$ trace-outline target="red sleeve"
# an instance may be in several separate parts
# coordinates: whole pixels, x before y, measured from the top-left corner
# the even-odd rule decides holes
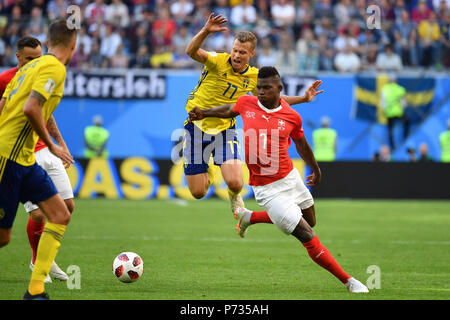
[[[13,69],[9,69],[0,74],[0,99],[3,95],[4,91],[5,91],[8,84],[14,77],[17,71],[18,71],[17,68],[11,68]]]
[[[300,116],[298,114],[295,118],[295,126],[292,131],[291,130],[290,136],[292,139],[297,140],[301,139],[304,135],[304,132],[302,126],[302,120]]]

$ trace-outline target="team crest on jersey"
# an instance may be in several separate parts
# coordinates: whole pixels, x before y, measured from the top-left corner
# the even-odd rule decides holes
[[[285,130],[285,121],[281,119],[279,119],[278,122],[278,130]]]
[[[249,118],[255,119],[255,112],[250,111],[246,111],[246,117]]]
[[[244,77],[243,82],[243,87],[244,89],[248,87],[250,83],[250,79],[248,77]]]

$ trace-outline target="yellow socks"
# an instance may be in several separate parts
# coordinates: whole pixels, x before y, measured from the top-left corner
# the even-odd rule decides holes
[[[61,240],[67,227],[66,225],[56,224],[49,222],[47,222],[45,226],[39,242],[36,259],[28,290],[30,294],[35,295],[44,292],[44,281],[50,270],[59,248]]]

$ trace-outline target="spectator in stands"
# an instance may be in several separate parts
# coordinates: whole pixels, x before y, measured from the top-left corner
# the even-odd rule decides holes
[[[365,70],[376,71],[377,69],[376,63],[378,54],[378,46],[376,43],[372,43],[369,47],[369,48],[364,54],[362,58],[362,69]]]
[[[264,66],[272,66],[276,65],[277,61],[277,51],[274,47],[270,38],[266,37],[261,40],[261,49],[258,51],[257,56],[256,63],[258,68],[260,68]]]
[[[418,44],[418,48],[420,55],[422,59],[421,64],[423,66],[435,66],[440,69],[441,44],[441,40],[440,27],[437,21],[435,12],[430,12],[429,18],[423,20],[419,23],[418,28],[419,40]]]
[[[104,37],[102,38],[100,48],[100,53],[102,56],[104,60],[104,65],[106,66],[110,64],[110,60],[114,54],[116,54],[117,51],[119,47],[122,42],[122,40],[118,33],[116,31],[114,26],[110,24],[106,24],[106,32]]]
[[[124,45],[120,44],[117,49],[117,51],[115,55],[114,55],[110,58],[111,68],[123,69],[127,69],[129,66],[129,55],[125,53],[124,52]]]
[[[230,29],[228,29],[221,32],[219,32],[213,35],[207,39],[208,46],[213,50],[217,52],[231,52],[231,50],[233,46],[234,39],[234,35]]]
[[[94,40],[92,44],[90,54],[88,63],[90,68],[92,69],[101,68],[103,65],[103,57],[100,52],[100,46],[97,40]]]
[[[257,12],[255,8],[250,4],[248,0],[241,0],[240,4],[237,5],[231,8],[231,15],[229,20],[235,29],[248,29],[253,28],[255,24],[257,19]]]
[[[408,150],[407,151],[409,158],[410,162],[415,162],[417,161],[416,150],[414,148],[410,147],[406,149]]]
[[[296,11],[296,17],[297,21],[302,21],[306,18],[305,17],[309,15],[309,16],[314,17],[314,10],[311,6],[311,5],[310,1],[306,0],[301,0],[299,5]]]
[[[174,60],[173,51],[168,48],[164,46],[159,45],[155,47],[155,50],[152,56],[151,54],[150,61],[150,66],[155,69],[159,69],[166,68],[170,67]]]
[[[149,50],[147,45],[143,44],[141,44],[138,49],[137,53],[133,59],[132,60],[131,66],[134,68],[141,68],[145,69],[146,68],[150,68],[150,55]]]
[[[151,45],[150,35],[147,31],[145,27],[141,23],[136,26],[135,32],[131,33],[132,38],[130,42],[130,51],[133,55],[137,54],[138,49],[143,45],[147,46],[148,49]]]
[[[408,21],[409,19],[409,10],[405,3],[405,0],[396,0],[393,8],[395,19],[394,23],[397,25],[402,23],[402,19],[403,11],[406,11],[408,14]]]
[[[194,5],[191,1],[185,0],[175,0],[170,6],[170,12],[172,16],[176,22],[181,23],[188,22],[189,18],[192,14],[194,9]]]
[[[284,0],[275,0],[277,1],[272,1],[272,5],[270,11],[274,25],[280,28],[290,28],[294,24],[296,15],[295,7],[292,1]]]
[[[68,5],[69,7],[69,2],[65,0],[50,0],[47,5],[47,15],[49,19],[50,20],[54,20],[63,17],[65,17],[67,13],[66,12]]]
[[[440,134],[439,139],[441,150],[441,161],[446,163],[450,163],[450,117],[447,121],[447,130],[443,132]]]
[[[356,14],[355,9],[352,4],[350,0],[339,0],[337,4],[335,5],[333,10],[337,28],[338,28],[349,23],[352,16]]]
[[[158,16],[153,25],[152,28],[153,33],[158,35],[163,38],[163,42],[157,42],[158,44],[162,44],[167,46],[172,44],[172,39],[175,32],[177,28],[176,22],[171,18],[169,8],[165,6],[158,11]]]
[[[142,22],[144,18],[145,12],[151,12],[153,8],[151,4],[155,1],[149,0],[135,0],[134,3],[132,11],[132,19],[134,23]]]
[[[120,0],[112,0],[111,4],[110,4],[106,7],[105,18],[106,21],[122,28],[127,28],[130,23],[129,10],[127,6]]]
[[[340,72],[349,72],[354,73],[359,71],[361,67],[361,62],[359,56],[353,52],[353,50],[352,46],[348,45],[346,45],[344,51],[343,51],[336,54],[334,62],[336,69]]]
[[[258,39],[262,39],[269,36],[272,30],[271,31],[271,27],[269,21],[265,19],[258,19],[256,23],[256,25],[253,31],[255,35],[256,35]]]
[[[418,66],[419,64],[416,41],[417,43],[417,32],[415,27],[413,23],[410,19],[408,11],[403,10],[400,17],[398,22],[396,22],[393,29],[394,43],[394,47],[396,54],[400,56],[403,64]]]
[[[358,45],[358,40],[353,37],[352,38],[349,31],[346,27],[336,39],[334,42],[334,49],[338,52],[344,52],[349,46],[350,51],[355,52],[357,51]]]
[[[43,17],[41,8],[36,6],[32,8],[30,16],[30,20],[28,22],[28,26],[30,29],[34,27],[34,26],[38,26],[41,30],[48,24],[47,19]]]
[[[441,27],[441,36],[442,34],[441,40],[443,45],[442,52],[442,58],[443,56],[442,62],[444,66],[444,67],[449,68],[450,66],[450,10],[448,10],[445,14],[445,18],[443,22],[442,20]]]
[[[280,48],[277,53],[277,57],[276,61],[275,66],[281,74],[292,74],[296,72],[297,68],[297,62],[296,53],[293,47],[293,41],[291,35],[285,32],[281,35]]]
[[[78,30],[77,39],[77,43],[78,49],[76,50],[80,50],[80,45],[83,44],[83,48],[82,49],[84,54],[88,55],[89,56],[90,54],[93,41],[93,39],[86,33],[86,29],[85,25],[81,25],[80,29]]]
[[[317,72],[319,68],[319,46],[318,41],[314,38],[314,34],[311,29],[305,29],[303,32],[303,36],[298,39],[296,46],[298,73],[302,74],[303,72],[312,73]]]
[[[315,1],[314,16],[314,17],[319,19],[323,17],[326,17],[330,19],[334,18],[334,14],[333,7],[331,0],[317,0],[319,1]]]
[[[189,29],[189,24],[185,23],[186,24],[183,24],[179,27],[178,32],[175,33],[173,39],[173,43],[174,51],[180,53],[185,51],[187,47],[193,36]]]
[[[95,0],[95,1],[87,5],[84,17],[90,25],[91,24],[95,23],[102,24],[105,19],[107,9],[107,5],[104,4],[104,0]]]
[[[396,54],[393,50],[392,45],[389,44],[384,47],[384,51],[380,53],[377,57],[376,62],[376,66],[378,70],[385,71],[400,71],[403,69],[403,65],[400,56]]]
[[[419,146],[419,153],[420,155],[418,161],[421,162],[432,162],[434,161],[432,157],[429,154],[428,149],[428,145],[424,142],[422,142]]]
[[[227,0],[216,0],[214,3],[212,10],[216,15],[222,14],[221,15],[228,18],[230,17],[231,9],[229,5],[229,1]]]
[[[69,64],[70,69],[71,68],[80,69],[86,69],[88,68],[88,64],[89,56],[84,53],[84,44],[82,43],[78,45],[78,50],[76,50]]]
[[[417,6],[417,7],[412,10],[412,21],[418,25],[421,21],[429,19],[430,14],[432,11],[427,5],[427,1],[425,0],[420,0]]]

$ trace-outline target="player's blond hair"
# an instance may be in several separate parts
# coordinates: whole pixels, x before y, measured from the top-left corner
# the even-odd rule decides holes
[[[235,36],[235,40],[237,40],[242,43],[249,42],[252,44],[252,49],[255,49],[257,44],[257,38],[252,32],[248,31],[239,31]]]

